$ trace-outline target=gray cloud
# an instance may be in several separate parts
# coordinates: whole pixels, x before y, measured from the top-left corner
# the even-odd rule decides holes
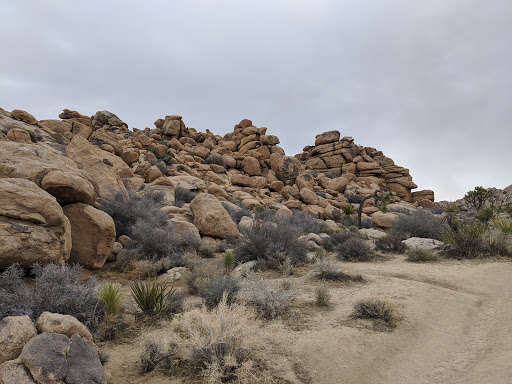
[[[257,126],[267,126],[270,132],[279,136],[286,153],[294,154],[313,142],[315,134],[333,129],[354,137],[357,143],[378,148],[401,165],[408,167],[420,188],[434,188],[439,199],[456,199],[477,185],[504,187],[512,183],[509,149],[512,139],[512,47],[509,37],[512,33],[512,4],[507,0],[484,2],[473,0],[435,0],[422,2],[405,0],[241,1],[231,0],[78,2],[6,0],[0,4],[0,106],[6,109],[23,108],[40,118],[55,118],[63,108],[72,108],[89,115],[100,109],[111,110],[132,126],[142,128],[167,114],[182,114],[188,126],[223,134],[244,117],[251,118]]]

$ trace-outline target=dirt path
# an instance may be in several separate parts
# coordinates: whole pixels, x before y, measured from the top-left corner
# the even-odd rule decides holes
[[[289,332],[282,341],[289,343],[291,351],[301,359],[314,384],[350,383],[411,384],[480,384],[484,383],[503,384],[512,384],[512,263],[492,262],[481,263],[463,262],[444,262],[433,264],[416,264],[405,262],[401,255],[385,262],[344,264],[344,269],[349,272],[362,273],[370,282],[365,285],[332,289],[334,308],[329,311],[317,312],[307,328],[298,332]],[[391,298],[401,306],[406,320],[392,333],[376,332],[362,326],[351,324],[346,321],[354,302],[367,296],[382,296]]]

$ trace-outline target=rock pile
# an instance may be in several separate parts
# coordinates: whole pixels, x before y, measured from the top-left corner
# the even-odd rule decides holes
[[[422,191],[411,193],[417,186],[413,181],[408,169],[395,165],[393,160],[374,148],[355,145],[353,137],[344,137],[340,140],[340,131],[329,131],[316,136],[315,146],[308,146],[303,149],[303,153],[296,155],[299,160],[304,163],[307,168],[323,172],[329,172],[335,175],[342,175],[351,180],[347,188],[352,192],[357,192],[361,184],[375,184],[385,190],[395,192],[397,196],[406,201],[413,202],[420,200],[427,200],[434,201],[434,191]]]
[[[27,384],[46,383],[50,384],[69,383],[83,384],[94,383],[107,383],[106,374],[101,362],[98,350],[92,340],[92,336],[86,327],[73,316],[44,312],[39,318],[35,326],[31,319],[27,316],[18,316],[6,317],[0,321],[0,384]]]
[[[320,219],[341,222],[347,216],[342,210],[352,204],[357,209],[357,200],[380,189],[396,192],[393,204],[412,203],[416,206],[435,206],[433,191],[410,192],[415,186],[408,169],[395,165],[393,161],[374,148],[358,146],[351,137],[343,137],[335,130],[316,136],[315,146],[305,147],[304,152],[294,157],[286,155],[277,136],[269,135],[266,127],[256,127],[248,118],[235,125],[233,131],[223,136],[187,127],[181,116],[171,115],[155,120],[155,129],[129,130],[127,124],[109,111],[99,111],[92,118],[66,109],[59,116],[61,120],[38,120],[27,112],[18,110],[10,112],[0,109],[0,236],[7,241],[0,245],[0,270],[16,260],[26,267],[36,261],[62,263],[68,260],[78,262],[87,268],[101,268],[106,259],[113,257],[115,230],[113,220],[95,207],[98,197],[109,197],[116,191],[158,190],[165,193],[165,212],[177,231],[203,237],[222,238],[239,236],[238,229],[220,202],[237,201],[252,210],[267,208],[275,209],[280,214],[290,214],[292,209],[302,210]],[[363,208],[363,217],[375,216],[372,220],[375,225],[386,227],[394,219],[388,213],[382,216],[373,199],[367,199]],[[175,204],[178,188],[198,194],[192,203]]]

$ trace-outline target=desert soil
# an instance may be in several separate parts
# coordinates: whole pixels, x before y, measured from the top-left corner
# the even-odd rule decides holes
[[[289,318],[276,321],[282,325],[274,338],[295,368],[295,383],[327,384],[341,383],[350,384],[484,384],[512,384],[512,263],[497,261],[446,261],[424,264],[408,263],[403,255],[394,255],[383,261],[368,263],[342,263],[344,272],[363,274],[367,283],[326,283],[330,288],[333,306],[324,310],[313,305],[315,287],[321,284],[311,271],[290,279],[302,293]],[[113,376],[113,383],[183,383],[157,372],[142,377],[138,372],[138,361],[144,337],[164,338],[169,329],[164,324],[152,328],[127,343],[109,343],[102,346],[111,356],[106,366]],[[375,331],[369,322],[349,320],[353,305],[359,299],[375,296],[390,299],[398,304],[404,319],[392,332]]]

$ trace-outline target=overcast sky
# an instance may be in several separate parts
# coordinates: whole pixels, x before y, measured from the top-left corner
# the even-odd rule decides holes
[[[187,126],[224,135],[243,118],[250,118],[256,126],[267,126],[269,134],[280,136],[282,146],[288,155],[299,153],[305,145],[313,145],[315,135],[328,130],[339,130],[343,136],[353,136],[357,144],[375,147],[409,170],[420,189],[434,189],[437,200],[460,198],[476,185],[503,187],[512,184],[512,0],[255,0],[105,1],[0,0],[0,107],[8,110],[25,109],[39,119],[56,118],[63,108],[75,109],[88,116],[105,109],[116,114],[131,127],[153,127],[155,119],[172,114],[182,115]]]

